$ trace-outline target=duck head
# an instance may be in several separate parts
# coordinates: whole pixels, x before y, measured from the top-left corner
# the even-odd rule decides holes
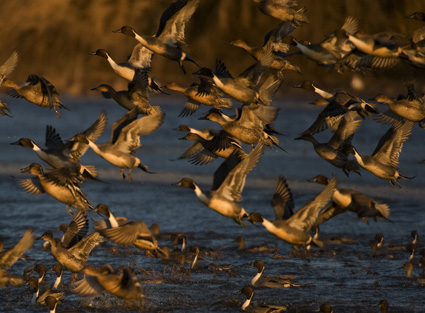
[[[171,185],[175,186],[179,186],[193,189],[194,191],[196,187],[196,186],[193,180],[189,178],[182,178],[180,181],[174,184]]]
[[[36,163],[32,163],[30,166],[21,169],[21,173],[30,173],[34,175],[41,175],[43,174],[43,170],[42,166]]]
[[[102,49],[98,49],[94,52],[90,52],[89,55],[96,55],[104,58],[107,59],[109,58],[109,54],[106,50]]]
[[[259,223],[263,223],[263,218],[261,214],[257,212],[255,212],[250,214],[249,213],[248,219],[252,224]]]
[[[18,141],[10,143],[12,145],[18,145],[29,148],[33,149],[35,145],[34,143],[31,139],[27,138],[22,138],[18,140]]]
[[[128,36],[135,37],[136,35],[135,31],[132,27],[128,26],[124,26],[117,30],[112,31],[115,33],[121,33]]]

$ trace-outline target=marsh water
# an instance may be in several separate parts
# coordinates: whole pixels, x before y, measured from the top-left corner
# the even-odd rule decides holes
[[[240,291],[257,272],[251,265],[255,260],[261,260],[266,264],[265,273],[272,276],[293,275],[296,282],[303,286],[282,289],[256,288],[252,305],[267,304],[286,305],[291,312],[313,312],[323,303],[330,303],[336,312],[379,312],[378,302],[387,299],[393,312],[425,312],[424,285],[405,277],[405,270],[400,268],[408,259],[409,254],[403,247],[413,239],[409,236],[412,230],[418,230],[420,242],[425,231],[424,179],[425,165],[417,163],[425,158],[424,130],[416,126],[403,148],[400,158],[400,171],[407,176],[416,176],[411,180],[400,180],[402,188],[391,187],[389,183],[363,170],[361,176],[353,174],[348,177],[318,157],[310,143],[292,140],[312,123],[321,109],[307,104],[309,99],[276,99],[272,104],[281,108],[275,126],[285,135],[279,136],[281,145],[288,153],[275,148],[267,149],[255,168],[248,176],[241,203],[248,212],[261,212],[266,218],[273,219],[274,215],[270,202],[279,174],[286,176],[294,197],[297,210],[322,190],[322,186],[306,181],[320,173],[338,177],[338,186],[356,189],[389,205],[391,222],[370,220],[368,225],[351,213],[343,214],[321,225],[321,237],[326,243],[323,248],[313,247],[307,257],[292,254],[292,246],[268,233],[262,226],[247,223],[246,229],[202,205],[191,190],[172,186],[184,176],[192,178],[204,189],[210,188],[213,175],[221,160],[202,166],[190,164],[187,160],[175,160],[191,143],[179,139],[185,134],[172,130],[180,124],[187,124],[195,128],[218,127],[215,123],[196,119],[207,109],[202,107],[195,115],[185,118],[177,118],[185,99],[173,96],[152,96],[151,105],[159,105],[166,114],[164,123],[156,132],[141,139],[143,145],[136,153],[156,174],[148,174],[137,169],[133,171],[133,183],[121,180],[120,171],[89,150],[81,159],[82,163],[95,165],[103,182],[87,181],[81,187],[93,204],[106,203],[116,215],[160,225],[161,234],[185,233],[189,248],[186,257],[190,263],[196,245],[200,250],[198,266],[190,271],[188,262],[182,269],[176,261],[152,257],[134,247],[119,247],[107,241],[92,251],[88,263],[95,266],[110,264],[114,267],[131,265],[140,280],[145,298],[140,301],[129,303],[106,294],[93,297],[82,297],[69,292],[70,273],[65,270],[64,283],[65,297],[58,306],[57,312],[116,312],[135,311],[160,312],[238,312],[245,298]],[[109,123],[98,143],[108,140],[112,123],[126,112],[112,101],[98,98],[64,98],[64,102],[72,111],[63,111],[61,120],[50,110],[37,107],[26,102],[9,99],[13,118],[0,117],[0,233],[7,249],[16,243],[27,227],[33,227],[36,237],[50,229],[59,238],[58,226],[71,220],[63,205],[46,195],[35,196],[21,190],[18,180],[29,176],[20,173],[20,169],[36,161],[46,167],[31,150],[9,144],[26,136],[43,146],[46,125],[50,123],[66,139],[90,126],[103,110],[107,111]],[[28,285],[0,289],[0,312],[46,312],[48,308],[30,305],[31,289]],[[380,138],[389,127],[366,118],[356,134],[353,143],[361,154],[371,154]],[[43,250],[41,241],[36,241],[30,250],[9,271],[20,275],[27,266],[40,263],[50,266],[56,263],[50,252]],[[372,256],[369,243],[378,232],[385,236],[384,245],[401,247]],[[239,251],[235,238],[243,236],[247,246],[266,244],[277,251],[269,253]],[[174,249],[168,236],[159,236],[159,244]],[[319,141],[330,138],[330,131],[318,135]],[[416,265],[412,277],[419,277],[423,271]],[[53,273],[48,271],[45,281],[54,282]],[[96,214],[90,213],[90,219],[101,218]]]

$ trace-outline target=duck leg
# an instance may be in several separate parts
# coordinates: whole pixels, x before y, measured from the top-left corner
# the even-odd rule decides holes
[[[125,176],[126,177],[124,173],[124,169],[122,167],[120,174],[121,172],[121,176],[123,180],[125,180]]]
[[[132,168],[130,168],[128,172],[128,179],[131,184],[132,182],[132,178],[131,171],[132,173]]]
[[[68,213],[72,216],[74,216],[74,214],[71,209],[70,209],[68,205],[66,205],[66,209]]]

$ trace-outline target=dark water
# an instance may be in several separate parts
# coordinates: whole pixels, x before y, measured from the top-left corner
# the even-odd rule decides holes
[[[348,178],[316,155],[310,143],[292,140],[310,125],[321,109],[306,105],[307,101],[276,100],[272,104],[281,107],[276,127],[287,136],[280,136],[281,144],[289,153],[274,149],[267,149],[254,170],[249,174],[241,203],[248,212],[258,211],[271,220],[274,215],[270,202],[278,175],[286,175],[298,209],[321,191],[322,187],[305,181],[319,173],[336,176],[340,187],[354,188],[387,203],[391,210],[390,218],[393,222],[371,221],[368,226],[351,213],[344,214],[322,225],[320,234],[324,240],[341,237],[352,239],[352,243],[340,244],[328,243],[322,248],[313,247],[309,258],[291,257],[292,246],[272,236],[260,225],[249,225],[245,228],[203,206],[197,199],[191,190],[170,186],[184,176],[191,177],[207,190],[211,186],[213,173],[220,164],[219,160],[204,166],[195,166],[185,160],[173,161],[189,146],[189,142],[176,140],[184,134],[171,130],[181,123],[195,127],[219,127],[211,122],[197,120],[198,115],[183,119],[177,118],[185,99],[170,97],[152,97],[151,105],[160,105],[166,113],[165,122],[156,132],[142,139],[143,145],[136,153],[157,174],[150,175],[135,169],[132,184],[120,179],[119,169],[112,166],[89,150],[82,158],[82,163],[96,165],[105,183],[87,182],[81,187],[93,204],[107,203],[116,215],[161,225],[161,233],[183,233],[187,235],[189,247],[200,246],[199,267],[191,272],[179,269],[176,263],[146,256],[145,252],[131,247],[117,247],[108,242],[95,248],[89,257],[89,264],[99,266],[108,263],[114,266],[132,265],[141,281],[146,299],[136,303],[128,303],[107,295],[91,298],[78,297],[67,291],[65,298],[58,307],[58,312],[112,312],[135,311],[162,312],[237,312],[245,298],[238,292],[257,272],[249,265],[257,259],[264,260],[268,275],[295,275],[297,282],[307,286],[300,288],[272,289],[259,288],[255,290],[253,305],[264,303],[286,305],[292,312],[312,312],[325,302],[331,303],[335,312],[379,312],[378,304],[381,299],[389,300],[393,312],[425,312],[424,286],[404,277],[405,271],[399,268],[407,261],[408,252],[402,250],[372,258],[369,242],[378,233],[384,233],[386,245],[405,245],[411,240],[410,232],[415,229],[422,235],[425,227],[424,193],[425,181],[423,177],[425,166],[416,163],[425,158],[423,131],[415,126],[413,134],[405,144],[400,159],[400,170],[407,176],[417,176],[411,181],[400,180],[403,189],[393,188],[388,183],[363,170],[362,176],[352,175]],[[26,177],[18,171],[33,162],[41,162],[31,150],[8,144],[22,137],[29,137],[42,146],[46,124],[52,124],[65,140],[88,127],[98,116],[103,109],[108,112],[109,124],[99,143],[109,139],[110,124],[126,112],[113,102],[99,99],[65,99],[64,103],[73,110],[63,113],[62,119],[58,119],[53,111],[39,108],[25,102],[8,99],[14,118],[1,117],[0,122],[0,213],[0,232],[7,248],[16,243],[27,227],[32,227],[37,237],[49,229],[60,235],[56,229],[60,224],[69,222],[70,218],[63,205],[46,195],[37,196],[23,192],[19,187],[18,179]],[[45,312],[48,308],[30,306],[30,287],[22,286],[0,290],[0,312]],[[387,127],[366,119],[355,136],[354,143],[360,153],[370,154]],[[40,241],[36,241],[24,260],[20,260],[10,269],[12,273],[21,274],[24,268],[32,264],[41,263],[51,266],[55,261],[49,251],[42,250]],[[277,255],[243,252],[238,252],[235,240],[237,236],[244,236],[247,246],[268,243],[271,248],[278,244]],[[167,238],[159,238],[160,246],[173,246]],[[46,281],[54,281],[53,273],[48,272]],[[326,140],[331,133],[325,132],[318,137]],[[413,275],[418,276],[422,270],[415,266]],[[64,281],[69,283],[70,275],[66,271]]]

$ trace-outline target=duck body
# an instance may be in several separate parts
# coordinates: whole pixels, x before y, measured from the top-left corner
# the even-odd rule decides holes
[[[393,112],[402,117],[410,121],[415,122],[419,122],[425,119],[425,106],[423,100],[415,99],[410,100],[406,98],[404,99],[391,99],[386,96],[382,95],[378,95],[373,99],[379,102],[383,102],[387,104],[389,109]]]
[[[273,221],[270,221],[265,218],[259,213],[255,212],[250,214],[249,219],[252,223],[260,223],[272,234],[278,238],[296,246],[307,246],[313,243],[320,246],[323,244],[319,241],[314,239],[309,232],[312,227],[318,218],[320,209],[324,207],[331,198],[336,186],[336,179],[332,179],[321,193],[291,216],[287,220],[277,219]],[[288,205],[292,205],[292,201],[288,201]]]
[[[92,208],[92,204],[81,190],[79,186],[72,178],[69,171],[65,168],[51,170],[51,171],[45,174],[40,164],[32,163],[29,167],[22,169],[21,172],[26,173],[30,173],[37,178],[21,180],[21,186],[26,191],[38,195],[45,193],[49,194],[53,198],[60,202],[64,203],[84,212],[89,208]]]
[[[252,150],[250,154],[241,161],[229,172],[216,190],[206,191],[202,191],[200,187],[190,178],[184,178],[174,185],[189,188],[193,190],[201,203],[224,216],[231,218],[243,226],[242,218],[248,216],[248,214],[242,206],[238,203],[241,199],[241,193],[244,187],[247,174],[251,171],[264,151],[264,145],[262,141]]]
[[[88,148],[87,144],[82,144],[74,141],[75,136],[63,142],[60,136],[52,126],[47,125],[45,139],[45,148],[42,148],[29,138],[21,138],[16,142],[10,143],[13,145],[18,145],[33,150],[39,158],[54,168],[66,168],[80,177],[94,179],[97,175],[95,167],[90,165],[83,165],[79,162],[79,158],[86,152]],[[107,120],[106,113],[102,112],[96,121],[82,133],[93,141],[96,141],[98,137],[100,137],[107,125]]]
[[[20,85],[13,81],[9,79],[5,78],[2,85],[6,87],[10,87],[14,89],[9,95],[16,98],[23,98],[30,102],[35,104],[41,107],[48,107],[54,109],[58,117],[62,117],[57,109],[62,108],[69,110],[67,107],[62,104],[58,97],[59,93],[56,89],[48,80],[43,77],[32,74],[28,76],[27,80],[24,84]]]
[[[124,115],[113,124],[111,136],[108,142],[100,144],[96,144],[86,136],[79,136],[78,141],[87,144],[94,152],[107,161],[121,169],[121,177],[125,179],[124,169],[129,169],[128,173],[129,181],[132,182],[131,172],[133,168],[137,167],[140,168],[146,172],[151,173],[146,165],[141,164],[140,159],[134,155],[136,149],[141,146],[140,140],[140,136],[149,134],[158,128],[162,124],[165,114],[161,112],[158,112],[141,118],[137,118],[138,112],[135,108]]]
[[[87,264],[86,264],[89,254],[96,245],[101,242],[103,238],[98,232],[94,232],[84,238],[75,245],[68,249],[64,248],[58,238],[54,238],[51,232],[47,232],[40,237],[40,238],[50,243],[51,249],[51,253],[56,260],[63,266],[73,273],[77,273],[81,271],[85,268]]]
[[[124,266],[117,270],[115,270],[109,265],[105,265],[98,268],[91,266],[87,266],[83,271],[85,275],[85,278],[74,283],[72,292],[87,296],[99,294],[99,292],[106,291],[111,294],[127,300],[136,299],[143,297],[141,286],[130,267]]]
[[[169,59],[177,61],[183,72],[186,73],[185,69],[183,65],[183,61],[190,61],[196,64],[196,62],[190,58],[188,54],[181,49],[184,43],[185,31],[186,22],[190,19],[199,4],[199,0],[178,0],[170,5],[163,13],[160,19],[160,24],[158,29],[156,35],[152,37],[142,36],[135,31],[131,26],[124,26],[115,31],[134,38],[145,47],[155,53],[163,56]]]

